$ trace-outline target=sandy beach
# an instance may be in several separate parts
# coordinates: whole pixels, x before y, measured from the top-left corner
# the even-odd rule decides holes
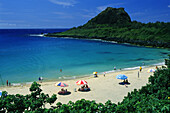
[[[81,87],[75,84],[75,82],[80,79],[65,80],[61,82],[67,83],[69,86],[64,89],[66,89],[72,93],[69,95],[59,95],[56,93],[61,90],[61,87],[56,87],[54,84],[59,82],[44,82],[39,84],[41,84],[41,88],[45,94],[49,94],[51,96],[52,94],[57,94],[57,98],[58,98],[56,102],[54,103],[60,102],[64,104],[66,104],[70,101],[72,101],[74,102],[81,99],[94,100],[98,103],[100,103],[98,102],[104,103],[108,100],[110,100],[115,103],[121,102],[123,99],[128,93],[128,92],[133,91],[136,87],[136,89],[140,89],[140,88],[148,83],[148,77],[151,75],[153,75],[153,73],[148,73],[147,70],[151,68],[155,70],[155,66],[150,66],[142,69],[142,72],[139,73],[139,79],[138,77],[138,73],[139,69],[131,70],[124,71],[124,70],[118,72],[108,73],[107,73],[104,78],[103,74],[97,76],[99,77],[95,78],[93,76],[81,78],[81,80],[85,80],[87,81],[89,86],[91,89],[91,91],[87,92],[78,92],[80,91],[75,92],[75,88],[77,89]],[[7,91],[9,95],[10,94],[24,94],[22,95],[28,94],[30,93],[29,89],[30,85],[23,85],[25,86],[20,86],[0,87],[2,91]],[[119,79],[116,79],[116,75],[118,75],[119,74],[126,74],[124,75],[128,76],[128,80],[130,83],[131,84],[127,86],[129,87],[125,87],[125,85],[120,85],[119,83],[123,81]]]

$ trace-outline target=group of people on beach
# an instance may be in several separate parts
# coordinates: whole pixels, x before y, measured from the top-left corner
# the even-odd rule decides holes
[[[8,79],[6,82],[7,86],[11,86],[11,84],[12,83],[8,82]]]
[[[78,89],[78,91],[86,91],[90,90],[90,89],[87,84],[83,85],[82,84],[81,88]]]
[[[39,77],[39,82],[42,83],[43,79],[43,77]]]

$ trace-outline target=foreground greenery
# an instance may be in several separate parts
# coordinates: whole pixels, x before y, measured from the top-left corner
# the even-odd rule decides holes
[[[69,101],[69,103],[67,104],[63,104],[59,102],[54,106],[48,109],[44,107],[47,103],[51,104],[55,102],[57,98],[55,94],[51,97],[47,94],[42,93],[42,90],[40,89],[40,85],[35,82],[34,82],[30,88],[31,94],[29,94],[25,96],[19,94],[13,95],[7,94],[7,92],[3,92],[3,94],[0,98],[0,112],[9,112],[14,113],[26,112],[43,113],[41,112],[48,113],[72,113],[81,112],[79,113],[93,112],[104,113],[115,112],[119,113],[124,112],[135,112],[135,113],[139,112],[160,113],[158,112],[169,113],[170,111],[170,100],[168,99],[170,96],[170,61],[166,59],[166,63],[168,66],[168,68],[158,69],[154,74],[154,75],[149,77],[149,83],[145,86],[143,86],[140,90],[134,89],[134,91],[127,93],[129,94],[125,97],[124,97],[123,101],[118,103],[119,104],[112,103],[109,99],[105,104],[101,103],[96,103],[95,101],[91,101],[83,99],[79,100],[75,102]]]
[[[154,47],[163,47],[170,48],[170,23],[168,22],[166,23],[157,21],[156,23],[147,23],[147,24],[135,21],[131,21],[130,17],[129,16],[124,10],[124,8],[114,8],[108,7],[107,9],[103,11],[95,17],[82,26],[72,28],[69,30],[64,32],[58,33],[51,33],[47,34],[47,36],[60,37],[70,37],[90,39],[99,39],[111,41],[115,41],[120,43],[124,43],[125,42],[137,45],[151,46]]]

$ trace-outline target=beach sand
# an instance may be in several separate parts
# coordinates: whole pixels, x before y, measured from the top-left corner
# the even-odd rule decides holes
[[[150,66],[142,69],[142,72],[139,72],[139,79],[138,77],[138,73],[139,69],[132,70],[128,70],[124,71],[124,70],[116,72],[108,73],[105,74],[105,78],[102,73],[100,76],[99,74],[97,78],[94,78],[93,76],[76,79],[68,80],[64,80],[61,82],[67,83],[69,86],[63,89],[66,89],[72,93],[69,95],[59,95],[56,93],[61,90],[61,87],[57,87],[53,84],[60,82],[59,81],[51,82],[44,82],[39,84],[41,84],[41,88],[45,94],[49,94],[51,96],[52,94],[57,94],[57,99],[57,100],[54,105],[58,102],[60,102],[64,104],[66,104],[70,101],[72,101],[74,102],[81,99],[91,100],[95,100],[98,103],[104,103],[108,100],[110,100],[115,103],[121,102],[123,100],[124,96],[127,96],[128,92],[130,92],[134,90],[136,87],[136,89],[140,89],[141,87],[146,85],[147,82],[148,84],[148,79],[150,75],[153,75],[153,73],[148,73],[147,70],[151,68],[155,69],[155,66]],[[7,91],[9,95],[10,94],[20,94],[25,95],[30,93],[29,89],[30,87],[30,85],[23,85],[25,86],[20,86],[16,87],[12,86],[8,87],[1,87],[2,92],[3,91]],[[88,83],[88,85],[91,89],[91,91],[87,92],[78,92],[80,91],[75,92],[75,88],[77,89],[81,87],[75,84],[75,82],[80,79],[82,80],[86,80]],[[128,75],[128,80],[130,83],[130,85],[126,85],[129,87],[125,87],[125,85],[118,84],[124,80],[116,79],[116,75],[120,74],[125,74],[127,77]],[[159,66],[157,67],[162,67],[160,66]],[[49,107],[49,105],[46,106]]]

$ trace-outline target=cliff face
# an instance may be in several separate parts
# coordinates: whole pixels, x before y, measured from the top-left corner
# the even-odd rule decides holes
[[[90,21],[89,20],[87,24],[118,24],[116,25],[121,24],[125,24],[131,22],[131,18],[130,17],[124,9],[125,8],[113,8],[109,7],[107,8],[96,16],[97,17],[92,18]]]

